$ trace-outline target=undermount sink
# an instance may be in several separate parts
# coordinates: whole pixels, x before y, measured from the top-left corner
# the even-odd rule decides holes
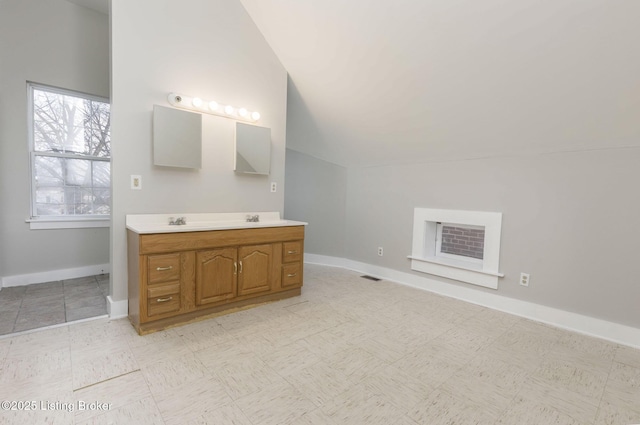
[[[152,214],[135,214],[126,216],[126,227],[137,233],[166,233],[234,229],[268,227],[274,227],[306,225],[308,223],[281,219],[278,212],[243,212],[241,213],[216,213]],[[172,218],[185,217],[185,224],[169,224]],[[247,217],[253,217],[258,216],[260,221],[247,221]]]

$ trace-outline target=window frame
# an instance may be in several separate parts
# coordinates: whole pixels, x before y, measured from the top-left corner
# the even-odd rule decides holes
[[[505,276],[499,270],[500,245],[501,233],[502,213],[492,212],[435,209],[425,208],[414,208],[412,252],[408,257],[411,261],[411,269],[417,271],[447,278],[492,289],[498,289],[498,280]],[[457,223],[466,226],[479,226],[485,228],[485,234],[482,263],[472,262],[470,257],[461,257],[465,260],[436,256],[436,247],[437,225],[439,223]]]
[[[35,150],[34,113],[34,90],[38,90],[110,104],[110,99],[78,91],[70,90],[38,83],[27,81],[27,107],[28,139],[30,163],[29,169],[30,187],[30,214],[27,220],[31,230],[81,228],[109,227],[111,223],[111,214],[63,215],[37,215],[36,196],[35,161],[38,156],[85,160],[91,161],[91,165],[97,161],[107,162],[111,165],[111,155],[107,158],[88,155],[71,154],[52,152],[40,152]],[[110,174],[109,183],[109,190],[112,191],[112,180]]]

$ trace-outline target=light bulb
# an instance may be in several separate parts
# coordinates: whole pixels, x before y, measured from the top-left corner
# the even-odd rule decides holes
[[[215,111],[218,109],[218,103],[214,101],[212,101],[208,103],[210,110]]]
[[[248,113],[248,112],[245,108],[241,108],[238,110],[238,114],[242,117],[246,117]]]
[[[195,98],[193,98],[192,101],[193,106],[197,107],[197,108],[201,107],[203,103],[202,99],[201,99],[197,97]]]
[[[251,118],[255,121],[259,120],[261,115],[260,114],[259,112],[255,111],[251,114]]]
[[[227,115],[232,115],[234,111],[234,108],[232,106],[228,105],[226,106],[225,106],[224,110]]]

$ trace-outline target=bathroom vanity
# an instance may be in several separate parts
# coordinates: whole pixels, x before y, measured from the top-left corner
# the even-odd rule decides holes
[[[179,215],[182,220],[162,214],[127,215],[126,220],[128,239],[129,319],[140,335],[205,317],[233,311],[253,305],[300,295],[303,282],[304,227],[307,223],[280,219],[278,212],[272,213],[241,213],[185,214]]]

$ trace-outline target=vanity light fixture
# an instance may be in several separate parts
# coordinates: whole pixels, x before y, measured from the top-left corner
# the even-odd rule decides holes
[[[252,112],[243,107],[238,108],[231,105],[222,105],[215,101],[207,101],[197,97],[192,97],[174,93],[170,93],[168,96],[168,102],[173,106],[184,109],[221,116],[233,119],[251,122],[257,122],[261,116],[259,112],[255,111]]]

